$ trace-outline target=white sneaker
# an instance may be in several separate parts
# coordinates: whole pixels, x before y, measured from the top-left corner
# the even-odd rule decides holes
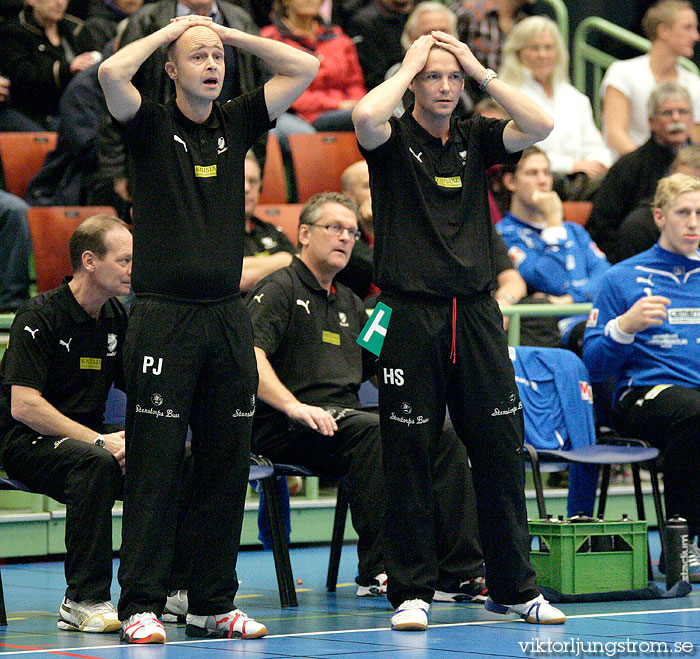
[[[132,615],[126,620],[121,623],[120,637],[125,642],[138,644],[161,643],[165,643],[166,638],[166,634],[162,623],[153,612],[145,612]]]
[[[397,607],[391,619],[391,626],[393,630],[400,631],[425,631],[428,626],[428,612],[431,604],[420,599],[415,599],[411,600],[407,600]]]
[[[164,623],[184,623],[188,610],[188,603],[187,590],[177,590],[172,592],[168,595],[163,613],[161,617]]]
[[[218,637],[251,639],[252,638],[260,638],[268,634],[267,628],[246,615],[237,608],[227,613],[208,616],[198,616],[187,613],[185,635],[192,637]]]
[[[96,633],[106,633],[118,631],[121,625],[117,612],[110,602],[93,600],[84,600],[76,603],[65,596],[59,610],[59,619],[57,623],[58,630],[76,631]]]
[[[563,624],[566,620],[564,613],[554,607],[540,594],[537,598],[531,600],[525,603],[512,605],[504,605],[498,604],[488,597],[484,605],[485,609],[491,612],[501,614],[516,613],[527,622],[533,624]]]
[[[700,583],[700,550],[696,542],[688,542],[688,563],[689,581],[692,583]]]
[[[373,584],[366,586],[358,586],[356,597],[377,596],[385,595],[387,591],[387,577],[386,573],[381,573],[375,576]]]

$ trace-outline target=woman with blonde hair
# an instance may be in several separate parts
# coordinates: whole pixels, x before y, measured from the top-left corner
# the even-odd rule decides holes
[[[569,83],[568,74],[569,54],[557,26],[551,19],[543,16],[532,16],[521,21],[513,28],[504,45],[500,75],[502,79],[526,94],[554,117],[554,128],[549,137],[538,145],[548,156],[554,173],[565,180],[563,193],[566,198],[581,198],[590,195],[588,180],[598,178],[606,172],[611,160],[611,156],[594,122],[590,100]]]

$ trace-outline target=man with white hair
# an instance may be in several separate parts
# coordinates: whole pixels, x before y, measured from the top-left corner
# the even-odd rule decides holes
[[[649,97],[648,113],[651,136],[642,146],[618,159],[608,172],[594,200],[593,208],[586,227],[590,234],[603,252],[614,251],[614,245],[619,240],[618,229],[627,214],[645,197],[653,195],[658,181],[667,174],[677,153],[690,142],[692,122],[692,106],[690,97],[686,89],[676,82],[665,82],[655,88]]]

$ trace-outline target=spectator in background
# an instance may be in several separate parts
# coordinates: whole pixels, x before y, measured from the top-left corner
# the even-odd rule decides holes
[[[288,151],[288,135],[296,133],[306,133],[320,131],[353,131],[351,113],[357,102],[367,91],[354,44],[340,27],[324,23],[319,17],[321,0],[275,0],[274,6],[275,14],[274,24],[261,29],[261,36],[277,40],[315,55],[320,61],[319,72],[311,84],[292,105],[289,112],[282,114],[273,132],[277,135],[284,150]]]
[[[531,16],[518,23],[511,31],[503,47],[503,60],[499,73],[502,79],[528,95],[551,114],[555,121],[552,133],[538,145],[548,156],[563,199],[588,199],[596,189],[611,163],[610,154],[595,124],[589,99],[568,82],[569,54],[556,23],[544,16]]]
[[[414,0],[374,0],[370,4],[356,12],[349,22],[349,33],[356,45],[367,88],[371,89],[383,82],[386,73],[393,65],[402,61],[404,52],[401,42],[401,36],[408,17],[414,7]]]
[[[281,230],[269,223],[255,217],[255,210],[257,206],[261,189],[261,172],[259,164],[252,150],[246,154],[244,165],[245,235],[244,242],[244,253],[240,288],[243,293],[249,292],[262,278],[275,271],[290,264],[296,251],[295,247]]]
[[[501,49],[506,38],[517,23],[533,13],[532,6],[535,0],[458,0],[450,6],[458,18],[458,38],[468,44],[473,53],[483,66],[499,71],[501,65]],[[485,94],[472,84],[469,94],[478,99]]]
[[[42,127],[12,107],[10,103],[10,91],[11,83],[10,79],[0,74],[0,132],[20,132],[37,131],[42,130]]]
[[[47,155],[38,173],[31,179],[24,198],[33,206],[69,206],[87,205],[87,196],[98,170],[98,131],[106,113],[104,95],[97,78],[98,65],[96,64],[78,73],[67,86],[60,100],[59,109],[58,138],[56,148]],[[105,204],[114,207],[120,217],[128,218],[128,209],[119,196],[113,193],[111,199],[105,199]]]
[[[29,279],[28,267],[31,250],[31,240],[27,217],[28,206],[24,201],[4,190],[0,190],[0,265],[0,312],[15,312],[28,297]]]
[[[160,0],[147,4],[130,17],[120,41],[121,48],[164,27],[176,16],[193,15],[211,16],[215,23],[257,35],[259,30],[248,13],[226,0],[171,0]],[[123,143],[120,134],[107,123],[102,128],[98,137],[99,169],[92,187],[88,194],[88,205],[111,205],[115,192],[127,206],[131,202]],[[238,95],[252,91],[263,83],[267,75],[264,65],[248,52],[225,45],[225,76],[219,101],[223,103]],[[174,95],[174,87],[165,70],[166,49],[159,49],[139,68],[132,82],[142,95],[156,102],[166,104]],[[254,148],[259,160],[264,160],[266,135],[262,135]]]
[[[405,52],[418,37],[429,34],[433,31],[442,31],[457,37],[457,20],[455,14],[444,5],[436,1],[420,2],[409,16],[401,36],[401,45]],[[407,90],[402,100],[397,106],[394,112],[395,116],[400,117],[404,112],[406,108],[413,104],[414,96],[412,90]],[[463,91],[461,95],[461,100],[456,111],[460,114],[468,114],[474,104],[467,92]],[[385,79],[389,78],[399,70],[401,63],[396,63],[385,73]]]
[[[601,252],[581,225],[564,221],[561,199],[552,189],[553,179],[547,155],[536,146],[526,148],[517,166],[504,165],[503,183],[512,194],[510,210],[496,226],[508,246],[511,259],[526,282],[530,294],[537,292],[544,293],[550,303],[563,304],[591,301],[609,264]],[[569,345],[569,332],[586,318],[575,316],[559,321],[563,345]],[[578,337],[583,331],[582,325],[573,336]]]
[[[682,174],[675,174],[659,181],[653,205],[654,220],[660,232],[659,242],[649,249],[610,268],[604,276],[585,331],[583,358],[594,383],[612,377],[616,379],[613,397],[613,424],[622,435],[641,438],[660,448],[663,460],[665,509],[668,516],[678,514],[687,520],[690,533],[689,554],[690,581],[700,581],[697,540],[700,530],[700,423],[700,325],[697,318],[697,309],[700,303],[700,270],[698,266],[700,234],[700,179]]]
[[[679,151],[690,142],[693,108],[688,91],[678,83],[666,82],[655,88],[648,98],[648,121],[652,134],[642,146],[618,159],[608,172],[594,200],[592,211],[587,224],[587,229],[600,248],[613,260],[619,260],[614,251],[621,238],[618,230],[621,223],[630,211],[643,199],[653,194],[658,181],[668,173],[671,164]]]
[[[116,37],[119,23],[139,10],[143,4],[143,0],[95,0],[90,6],[90,13],[85,22],[84,28],[80,36],[81,41],[87,37],[96,49],[102,51],[108,43]]]
[[[342,192],[350,198],[356,205],[358,209],[358,226],[360,233],[360,238],[356,242],[348,263],[345,268],[338,273],[337,280],[352,289],[354,293],[364,300],[376,295],[379,291],[374,282],[373,260],[374,230],[368,168],[365,160],[360,160],[347,167],[341,176],[341,184]]]
[[[68,83],[76,73],[101,60],[101,56],[89,42],[83,41],[79,50],[78,43],[83,24],[81,20],[66,14],[67,0],[27,0],[27,4],[16,18],[8,20],[0,26],[0,58],[4,73],[11,81],[10,105],[38,125],[38,130],[56,130],[58,122],[59,100]]]
[[[619,240],[613,253],[615,260],[608,259],[613,263],[624,260],[651,248],[658,241],[660,234],[653,217],[653,198],[645,198],[623,221],[619,230]],[[671,168],[671,174],[680,173],[695,177],[700,179],[700,145],[690,145],[680,150]]]
[[[692,101],[694,125],[691,129],[696,142],[700,131],[700,77],[678,66],[678,58],[682,56],[692,58],[695,45],[700,38],[697,27],[697,17],[691,2],[684,0],[660,0],[646,12],[642,24],[644,34],[652,43],[650,51],[642,56],[615,62],[608,69],[601,84],[601,95],[603,99],[603,124],[606,141],[612,150],[619,156],[630,152],[645,142],[650,134],[646,111],[649,95],[656,86],[664,82],[678,82],[686,88]]]

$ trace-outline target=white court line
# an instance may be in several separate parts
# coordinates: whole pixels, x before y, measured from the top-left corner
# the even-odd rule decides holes
[[[154,647],[161,647],[156,644],[137,645],[117,644],[98,646],[79,646],[71,648],[56,647],[48,649],[24,650],[4,652],[0,650],[0,658],[36,653],[50,654],[77,652],[91,652],[99,650],[119,648]],[[694,612],[700,612],[700,606],[691,608],[654,610],[646,611],[623,611],[611,613],[593,613],[567,616],[567,620],[589,618],[596,618],[633,615],[655,615],[669,613]],[[287,634],[267,635],[264,639],[290,638],[307,636],[332,635],[386,631],[391,631],[391,628],[369,628],[365,629],[337,630],[306,632]],[[513,623],[519,623],[528,624],[524,620],[511,618],[503,620],[490,620],[455,623],[444,623],[430,624],[429,628],[440,628]],[[174,646],[205,643],[228,642],[242,639],[210,638],[206,639],[171,641],[164,644]],[[541,626],[531,625],[538,628],[544,627],[552,632],[565,629],[560,625],[547,625]],[[254,641],[263,639],[248,639]]]

